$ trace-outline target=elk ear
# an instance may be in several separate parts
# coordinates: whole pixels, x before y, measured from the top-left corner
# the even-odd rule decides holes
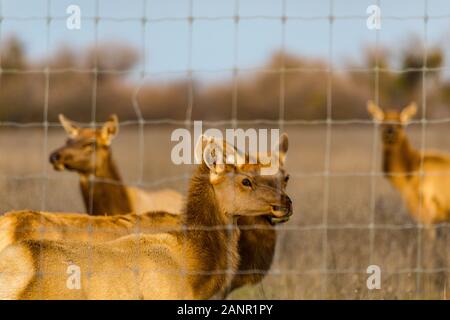
[[[405,123],[409,121],[417,112],[417,104],[414,102],[412,102],[402,110],[400,114],[400,119],[402,123]]]
[[[277,148],[276,149],[277,153],[278,152],[277,156],[278,156],[280,166],[284,166],[286,158],[289,145],[288,137],[286,133],[283,133],[281,137]]]
[[[114,137],[118,134],[119,128],[119,123],[117,115],[113,114],[109,118],[105,123],[101,129],[101,136],[102,142],[106,145],[110,145],[110,144]]]
[[[79,127],[74,124],[62,114],[59,114],[59,120],[66,132],[71,138],[75,138],[79,135],[80,129]]]
[[[370,99],[367,103],[367,109],[369,113],[370,114],[371,114],[373,119],[380,122],[384,120],[384,113],[382,109],[372,101]]]
[[[221,181],[226,170],[226,165],[224,161],[224,144],[222,140],[202,135],[199,140],[196,148],[203,148],[201,153],[202,157],[201,161],[210,169],[210,181],[212,184],[216,184]]]

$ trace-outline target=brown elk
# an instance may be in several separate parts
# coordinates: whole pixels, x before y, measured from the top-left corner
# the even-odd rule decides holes
[[[95,244],[87,242],[39,240],[28,240],[19,242],[9,246],[0,252],[0,297],[12,299],[206,299],[226,289],[237,268],[239,257],[237,243],[239,239],[239,229],[235,224],[239,216],[258,216],[270,212],[271,216],[284,219],[292,214],[292,203],[289,197],[280,189],[278,177],[261,175],[261,164],[225,164],[216,160],[208,166],[203,161],[191,179],[187,202],[182,215],[184,230],[155,234],[134,234],[108,242]],[[67,287],[67,264],[79,266],[81,273],[81,289],[71,289]],[[214,144],[215,150],[225,145],[211,139],[206,144]]]
[[[140,213],[159,210],[177,213],[182,210],[183,197],[180,193],[168,189],[150,192],[136,188],[124,186],[122,180],[112,156],[111,143],[118,132],[118,119],[116,115],[112,115],[106,123],[100,129],[86,128],[80,128],[60,114],[59,118],[61,123],[69,136],[66,145],[53,152],[50,156],[50,161],[56,170],[65,170],[74,171],[79,174],[81,191],[87,212],[96,215],[112,215],[133,212]]]
[[[59,214],[31,211],[18,211],[7,213],[0,218],[0,251],[12,243],[22,240],[70,240],[87,241],[94,243],[109,241],[138,231],[148,233],[163,232],[180,228],[182,223],[179,215],[159,212],[150,212],[137,215],[132,213],[123,215],[107,216],[90,216],[82,214],[58,213]],[[259,283],[270,268],[275,250],[276,234],[273,224],[284,221],[281,219],[273,219],[268,212],[265,216],[247,217],[243,216],[238,219],[238,225],[242,226],[238,247],[240,259],[238,272],[225,292],[225,296],[230,292],[245,285],[250,285]],[[284,133],[280,139],[278,158],[280,171],[274,177],[282,191],[285,190],[289,177],[285,172],[284,167],[288,146],[288,138]]]
[[[150,211],[159,209],[154,203],[161,198],[163,204],[171,203],[176,209],[182,205],[181,195],[171,190],[166,190],[148,195],[139,189],[123,187],[120,175],[112,159],[111,142],[118,132],[118,118],[113,114],[101,129],[80,128],[60,114],[60,120],[70,138],[65,146],[53,152],[50,158],[56,170],[66,169],[79,172],[81,188],[86,209],[89,210],[89,200],[92,195],[93,209],[93,214],[101,214],[128,213],[127,209],[135,208],[131,199],[148,199],[142,202],[137,213],[146,212],[145,223],[141,223],[142,227],[149,226],[153,229],[157,229],[161,224],[165,225],[176,220],[172,215],[167,215],[167,222],[162,214],[152,225]],[[278,221],[267,216],[241,217],[238,221],[238,225],[242,226],[238,250],[240,255],[239,269],[226,293],[230,292],[245,285],[253,285],[258,283],[262,280],[272,264],[276,242],[276,233],[273,225],[284,220]],[[280,170],[278,174],[280,187],[285,190],[289,177],[285,172],[284,166],[288,145],[287,135],[283,134],[280,140],[278,157]],[[24,224],[37,225],[49,220],[39,218],[39,214],[31,212],[27,215],[20,213],[10,214],[10,219],[16,219]],[[75,215],[68,215],[65,220],[67,225],[72,224],[76,230],[82,230],[89,221],[85,218],[79,218]],[[120,235],[129,234],[129,230],[125,228],[118,232],[98,234],[95,237],[91,236],[92,240],[104,241],[114,239]],[[69,237],[75,239],[85,239],[88,235],[79,232],[75,233],[69,231],[64,233],[63,239]],[[32,227],[26,227],[27,239],[39,239],[47,236],[31,231]],[[94,186],[94,192],[90,195],[91,183],[87,176],[93,172],[97,179],[107,179],[108,181],[98,181]],[[24,237],[24,233],[20,230],[3,241],[5,245],[18,238]],[[63,226],[55,225],[50,218],[51,224],[41,227],[46,229],[61,230]],[[96,151],[95,170],[91,169],[92,164],[89,160],[93,155],[95,146]],[[84,147],[95,140],[95,145],[90,148]],[[63,234],[59,232],[53,232],[53,240],[57,234]],[[172,212],[170,207],[161,209]],[[103,220],[95,220],[88,223],[95,223]],[[20,225],[17,221],[10,225]],[[152,195],[155,199],[149,199]],[[0,251],[2,247],[0,242]]]
[[[400,112],[391,110],[386,112],[369,100],[367,109],[375,120],[382,123],[383,157],[383,171],[389,181],[401,194],[411,214],[416,221],[428,226],[441,222],[450,221],[450,156],[433,152],[420,152],[411,145],[405,131],[405,127],[410,120],[417,112],[417,107],[415,103],[411,103]]]
[[[246,285],[255,285],[262,281],[272,264],[274,255],[277,237],[274,225],[280,223],[285,222],[287,218],[274,218],[267,215],[265,216],[255,216],[253,217],[243,216],[238,219],[238,226],[241,230],[238,248],[240,259],[238,267],[238,272],[233,278],[229,286],[224,292],[223,299],[232,291]],[[286,134],[283,134],[280,139],[277,156],[279,163],[279,172],[273,177],[278,187],[283,191],[285,191],[289,180],[289,176],[284,169],[288,147],[288,138]]]

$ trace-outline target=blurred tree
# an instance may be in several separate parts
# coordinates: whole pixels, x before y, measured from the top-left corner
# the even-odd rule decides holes
[[[96,65],[100,73],[97,80],[102,81],[116,79],[132,69],[136,65],[139,60],[139,56],[134,49],[122,44],[111,42],[107,43],[103,43],[89,49],[86,55],[86,66],[93,69]],[[112,71],[112,73],[101,73],[104,71]]]
[[[23,92],[19,90],[21,78],[19,74],[13,71],[21,71],[26,69],[27,65],[25,52],[23,43],[15,36],[10,36],[1,43],[0,46],[1,68],[4,70],[0,76],[0,118],[8,118],[12,110],[18,107],[17,101],[23,97]]]
[[[406,100],[412,100],[417,99],[421,95],[423,74],[422,70],[425,66],[425,58],[424,60],[425,53],[423,47],[421,50],[417,50],[418,44],[413,44],[404,51],[402,59],[402,68],[407,72],[403,72],[398,75],[398,87],[400,92]],[[438,68],[442,66],[444,58],[444,54],[440,48],[429,48],[427,51],[426,67],[432,69],[438,69],[435,71],[426,71],[427,81],[433,81],[434,85],[427,88],[427,94],[436,94],[436,92],[429,92],[439,86],[439,82],[441,78],[441,71]]]
[[[193,80],[193,119],[230,119],[233,103],[237,103],[237,119],[276,118],[311,120],[324,119],[328,116],[327,107],[331,101],[332,119],[364,118],[368,116],[365,107],[367,100],[374,99],[377,87],[379,95],[379,104],[386,108],[403,106],[412,100],[421,102],[422,86],[423,49],[415,39],[402,49],[368,48],[363,52],[363,62],[350,64],[343,70],[336,69],[333,73],[329,73],[329,66],[325,60],[278,51],[274,53],[260,71],[239,73],[237,91],[232,80],[211,83]],[[39,62],[27,60],[22,43],[14,36],[1,45],[2,68],[16,70],[41,69],[48,65],[53,69],[65,69],[50,74],[49,95],[46,101],[46,79],[43,73],[22,73],[2,74],[0,86],[0,121],[42,121],[44,103],[48,102],[49,121],[57,121],[57,113],[63,113],[72,118],[84,122],[91,120],[94,103],[96,108],[96,118],[105,119],[111,113],[116,113],[124,120],[136,119],[132,96],[137,92],[137,100],[145,118],[153,119],[170,118],[184,120],[191,90],[187,79],[170,79],[166,81],[158,77],[158,82],[133,83],[128,75],[140,60],[136,50],[119,43],[103,43],[85,50],[77,50],[67,47],[62,47],[52,55]],[[432,47],[428,49],[427,67],[438,69],[427,71],[427,108],[431,114],[439,114],[446,104],[450,104],[450,82],[444,82],[440,68],[444,63],[444,55],[440,47]],[[96,64],[99,70],[97,86],[93,86],[95,79],[90,71]],[[331,96],[327,89],[331,79]],[[374,71],[379,67],[378,79]]]
[[[11,36],[5,40],[3,44],[1,44],[1,63],[2,69],[16,69],[21,70],[25,69],[26,65],[26,59],[24,47],[23,43],[15,36]]]

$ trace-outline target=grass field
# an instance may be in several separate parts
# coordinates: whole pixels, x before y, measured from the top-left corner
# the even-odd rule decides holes
[[[449,281],[450,255],[449,226],[442,226],[441,238],[431,243],[414,224],[397,193],[380,173],[381,148],[379,138],[373,126],[367,125],[333,125],[331,129],[330,154],[326,153],[326,125],[284,126],[290,138],[287,167],[291,176],[288,192],[294,203],[294,215],[289,222],[278,227],[279,239],[274,263],[271,272],[260,285],[241,289],[232,294],[231,298],[272,298],[299,299],[322,298],[332,299],[373,298],[405,299],[424,298],[445,298]],[[21,127],[0,129],[0,212],[18,209],[44,209],[50,211],[84,212],[76,173],[54,172],[47,160],[49,152],[64,143],[65,137],[61,128],[50,128],[47,144],[43,129]],[[140,148],[138,129],[123,127],[113,146],[115,158],[127,184],[140,184],[148,189],[171,187],[185,193],[191,166],[174,166],[170,160],[170,134],[174,128],[169,126],[146,126],[143,149]],[[450,153],[450,124],[433,124],[426,127],[426,147]],[[381,267],[382,284],[380,290],[368,290],[366,286],[366,268],[373,263]],[[420,147],[421,125],[409,127],[408,132],[414,145]],[[374,157],[372,152],[374,140],[376,151]],[[369,227],[374,222],[373,234]]]

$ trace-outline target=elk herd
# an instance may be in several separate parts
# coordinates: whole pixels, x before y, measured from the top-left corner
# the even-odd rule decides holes
[[[276,225],[288,221],[293,212],[292,202],[286,191],[289,178],[285,164],[288,147],[288,136],[283,134],[275,151],[279,170],[271,176],[261,174],[264,163],[247,161],[252,156],[223,140],[203,135],[198,142],[202,150],[214,150],[215,161],[211,163],[200,162],[191,176],[187,195],[168,189],[151,192],[125,186],[112,155],[111,143],[118,132],[119,125],[117,116],[111,116],[101,128],[81,128],[61,115],[60,121],[68,136],[66,144],[53,152],[49,159],[55,170],[75,171],[79,176],[81,194],[88,214],[43,212],[26,210],[6,213],[0,217],[0,299],[197,299],[226,298],[230,292],[238,288],[259,283],[271,268],[277,238]],[[443,154],[419,151],[411,145],[405,131],[405,127],[418,110],[414,103],[399,111],[384,111],[371,101],[367,107],[374,120],[381,125],[383,158],[382,169],[385,176],[402,197],[411,215],[417,222],[430,227],[450,220],[450,157]],[[79,267],[79,288],[74,289],[67,286],[69,264]],[[218,158],[231,155],[239,162],[229,163]]]

